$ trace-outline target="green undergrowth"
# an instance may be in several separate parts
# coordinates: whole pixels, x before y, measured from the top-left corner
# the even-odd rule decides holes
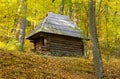
[[[94,70],[94,66],[92,60],[81,57],[82,58],[68,57],[61,57],[47,56],[39,55],[32,53],[26,53],[16,52],[0,50],[0,79],[96,79],[95,77]],[[105,79],[120,79],[119,74],[120,76],[120,62],[116,60],[116,61],[113,62],[113,61],[108,62],[104,61],[104,75]]]

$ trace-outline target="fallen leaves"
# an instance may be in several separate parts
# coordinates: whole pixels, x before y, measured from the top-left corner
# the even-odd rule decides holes
[[[58,57],[46,56],[42,56],[31,53],[24,53],[4,51],[0,50],[0,77],[2,77],[4,79],[96,79],[94,73],[93,66],[94,66],[92,61],[88,59],[83,58],[65,57]],[[120,72],[119,74],[120,66],[120,62],[118,61],[116,62],[104,62],[104,69],[105,79],[119,79],[120,77],[119,78]]]

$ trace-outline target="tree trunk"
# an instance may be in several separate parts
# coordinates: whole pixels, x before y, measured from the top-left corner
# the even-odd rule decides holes
[[[103,71],[102,60],[99,47],[97,35],[96,27],[96,23],[95,10],[95,0],[89,0],[89,15],[90,27],[90,31],[92,39],[91,38],[93,45],[93,59],[95,67],[95,73],[98,79],[103,79]]]
[[[64,8],[64,4],[65,0],[62,0],[60,6],[60,8],[59,13],[62,14],[63,14]]]
[[[20,2],[20,4],[18,8],[17,14],[15,15],[14,24],[14,29],[13,27],[12,32],[16,33],[15,34],[15,37],[18,41],[19,39],[20,31],[21,25],[20,21],[21,23],[20,18],[21,17],[19,17],[21,12],[22,2],[23,4],[22,0]]]
[[[108,51],[109,49],[109,41],[108,36],[109,38],[108,31],[108,24],[109,20],[108,19],[108,6],[106,6],[106,13],[105,17],[106,21],[106,30],[105,28],[106,32],[106,45],[105,49],[107,53],[107,61],[109,61],[110,57],[110,52]]]
[[[26,11],[27,9],[26,0],[22,0],[23,7],[23,11],[21,12],[23,12],[22,16],[22,20],[20,33],[20,50],[23,51],[24,51],[24,42],[25,36],[26,24]]]
[[[101,16],[100,17],[101,13],[102,0],[100,0],[100,2],[98,8],[98,33],[97,31],[98,35],[98,39],[100,36],[101,27],[100,29],[101,20],[100,22]]]
[[[74,10],[74,23],[77,27],[78,23],[78,18],[77,14],[78,10],[78,5],[76,1],[75,0],[74,7],[75,5]]]
[[[69,5],[69,18],[73,17],[72,16],[72,0],[70,0]]]

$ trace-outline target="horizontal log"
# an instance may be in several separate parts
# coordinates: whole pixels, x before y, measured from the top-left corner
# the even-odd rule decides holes
[[[75,44],[77,45],[71,44],[66,44],[62,43],[58,44],[59,43],[52,43],[54,42],[50,43],[50,46],[55,46],[59,47],[57,46],[64,47],[68,47],[75,48],[79,48],[83,47],[83,45],[79,45]]]
[[[82,41],[73,41],[61,39],[51,39],[48,41],[52,42],[63,43],[70,44],[68,43],[73,44],[81,44],[79,45],[83,44]]]
[[[79,51],[79,52],[70,51],[72,52],[68,51],[63,50],[65,51],[61,50],[63,51],[59,50],[50,50],[50,52],[63,53],[69,53],[67,54],[71,53],[75,54],[79,54],[79,55],[83,53]]]
[[[61,50],[65,51],[69,51],[78,52],[76,51],[80,52],[78,51],[84,51],[82,49],[76,50],[77,49],[72,49],[60,48],[56,48],[52,47],[54,48],[50,47],[50,50],[59,50],[63,51]]]
[[[83,49],[77,49],[65,48],[60,48],[50,47],[50,49],[54,49],[61,50],[73,51],[83,51]]]

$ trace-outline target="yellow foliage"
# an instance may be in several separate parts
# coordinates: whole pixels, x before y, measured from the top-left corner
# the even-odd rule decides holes
[[[13,44],[7,44],[4,42],[0,42],[0,49],[9,50],[17,50],[17,46]]]
[[[6,46],[7,45],[3,42],[0,42],[0,49],[4,49]]]

